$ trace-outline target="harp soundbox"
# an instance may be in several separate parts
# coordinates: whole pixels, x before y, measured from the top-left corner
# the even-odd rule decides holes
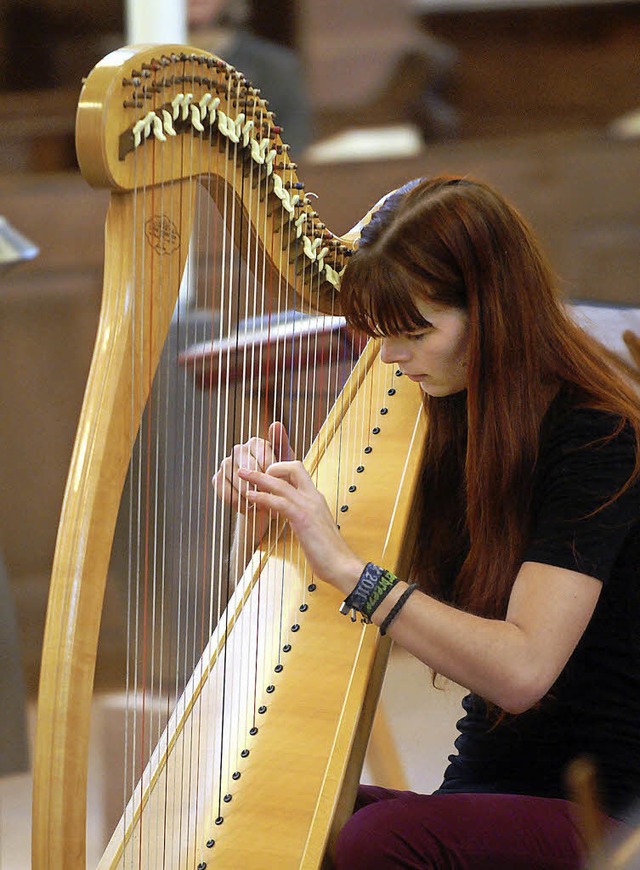
[[[126,694],[135,713],[127,742],[131,784],[124,789],[123,813],[99,866],[113,868],[311,868],[330,864],[331,841],[351,808],[389,648],[376,629],[341,617],[337,592],[313,579],[288,529],[274,525],[245,564],[233,562],[228,521],[205,482],[237,439],[264,434],[270,421],[288,416],[299,454],[332,507],[345,537],[357,551],[392,568],[402,568],[402,542],[418,473],[423,422],[418,388],[379,361],[375,341],[358,354],[344,386],[328,387],[345,350],[339,299],[340,276],[360,230],[339,238],[325,228],[301,183],[267,104],[242,76],[216,57],[179,46],[122,49],[106,57],[85,80],[78,107],[77,146],[82,174],[91,185],[112,190],[105,231],[104,291],[98,330],[59,526],[43,649],[34,768],[33,867],[72,870],[86,865],[86,809],[89,726],[101,613],[121,515],[127,514],[130,639]],[[210,312],[209,350],[188,368],[189,356],[170,343],[172,330],[192,304]],[[340,336],[342,351],[318,363],[310,331],[302,343],[295,337],[301,321],[322,323],[317,334]],[[175,423],[188,433],[179,487],[171,475],[178,451],[160,446]],[[180,378],[190,400],[159,399],[160,390]],[[178,490],[199,520],[165,504]],[[196,241],[213,237],[215,227],[219,247],[203,256],[195,251]],[[196,438],[182,407],[199,406],[200,433]],[[153,726],[144,711],[153,708],[157,695],[166,713]],[[169,559],[164,548],[172,536],[190,541]],[[322,400],[331,405],[321,426],[315,425]],[[186,600],[176,593],[186,571]],[[167,665],[169,647],[180,667]],[[197,464],[197,486],[187,473]],[[191,545],[194,526],[203,534]]]

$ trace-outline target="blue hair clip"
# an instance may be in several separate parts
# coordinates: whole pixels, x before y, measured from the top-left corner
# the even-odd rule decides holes
[[[362,229],[358,245],[358,248],[366,247],[376,241],[379,234],[389,222],[391,217],[397,209],[403,196],[424,180],[424,178],[418,178],[410,181],[401,187],[390,193],[384,201],[382,206],[375,212],[368,224]]]

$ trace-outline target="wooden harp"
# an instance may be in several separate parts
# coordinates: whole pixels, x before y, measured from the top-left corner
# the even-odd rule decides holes
[[[325,229],[304,191],[265,100],[235,70],[211,55],[180,46],[122,49],[106,57],[85,80],[77,112],[77,147],[82,172],[89,184],[112,189],[106,224],[104,288],[98,332],[64,500],[55,555],[43,650],[34,767],[33,866],[39,870],[75,870],[86,865],[86,808],[89,723],[102,606],[123,490],[131,456],[142,442],[157,444],[165,431],[154,396],[167,337],[180,306],[190,240],[198,233],[196,214],[201,197],[213,202],[223,223],[222,271],[231,271],[229,258],[244,250],[251,267],[240,279],[249,302],[240,304],[219,337],[226,342],[252,311],[256,295],[306,316],[338,315],[340,274],[359,232],[340,239]],[[339,616],[336,591],[314,582],[285,527],[261,544],[220,613],[198,589],[197,606],[210,616],[199,624],[200,642],[183,640],[187,618],[173,630],[176,643],[196,649],[192,673],[163,693],[168,709],[157,735],[132,735],[141,748],[121,819],[99,866],[123,868],[308,868],[328,865],[332,838],[351,809],[389,647],[375,629]],[[369,558],[397,569],[418,469],[423,424],[419,389],[379,361],[374,341],[366,347],[306,453],[305,464],[333,506],[345,537]],[[156,687],[149,660],[160,642],[141,611],[158,607],[170,596],[183,563],[158,559],[161,523],[146,503],[128,535],[140,547],[128,570],[143,588],[136,593],[137,647],[129,656],[134,668],[146,661],[146,671],[129,687],[134,706]],[[229,384],[229,366],[244,366],[237,380],[246,384],[259,376],[270,347],[254,359],[251,340],[217,357],[216,382]],[[209,412],[205,451],[221,429],[237,438],[219,406]],[[156,492],[148,448],[143,448],[136,490]],[[219,584],[203,551],[208,597]],[[280,351],[290,384],[304,379]],[[253,418],[254,435],[263,432],[264,407]],[[296,407],[308,410],[311,401],[305,392]],[[215,527],[209,493],[207,528]],[[164,585],[161,593],[149,591],[156,579]],[[271,307],[259,323],[271,325]],[[218,546],[212,535],[205,549]]]

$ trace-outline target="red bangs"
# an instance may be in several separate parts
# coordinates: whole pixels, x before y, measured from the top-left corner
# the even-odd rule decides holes
[[[415,299],[428,297],[424,280],[420,280],[408,270],[383,254],[364,248],[356,253],[347,265],[341,282],[340,309],[351,327],[373,337],[405,333],[427,326],[428,322],[417,308]]]

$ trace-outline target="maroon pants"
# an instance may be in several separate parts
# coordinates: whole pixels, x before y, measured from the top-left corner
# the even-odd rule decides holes
[[[577,870],[583,865],[584,855],[571,804],[565,800],[514,795],[478,794],[445,794],[423,795],[361,785],[354,813],[343,829],[337,841],[336,870],[396,870],[403,868],[450,870]]]

